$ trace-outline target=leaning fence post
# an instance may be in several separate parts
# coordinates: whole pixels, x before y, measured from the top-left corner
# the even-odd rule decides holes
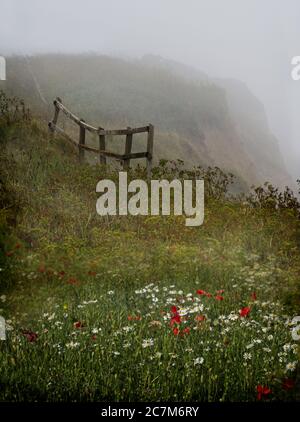
[[[80,124],[79,143],[79,147],[78,145],[79,151],[79,161],[82,163],[84,160],[84,150],[81,146],[81,145],[85,145],[85,128],[81,125]],[[81,122],[85,122],[82,118],[80,121]]]
[[[132,146],[132,142],[133,136],[132,131],[131,133],[127,133],[126,138],[125,151],[125,155],[129,155],[131,152]],[[123,169],[127,171],[129,169],[130,165],[130,158],[125,158],[123,162]],[[131,127],[127,127],[127,130],[131,131]]]
[[[151,178],[152,166],[153,149],[154,133],[154,126],[151,124],[150,123],[148,128],[147,145],[147,178],[149,182]]]
[[[57,101],[61,102],[61,100],[62,99],[58,98],[57,99],[53,101],[53,102],[55,109],[54,116],[52,120],[53,121],[50,121],[48,125],[50,133],[52,134],[52,138],[53,136],[55,131],[55,127],[57,123],[60,109],[59,108],[57,105]]]
[[[106,164],[106,156],[100,151],[105,151],[106,147],[106,144],[105,135],[101,135],[100,133],[99,138],[99,150],[100,150],[99,154],[99,158],[100,164]],[[100,128],[99,128],[100,131],[104,129]]]

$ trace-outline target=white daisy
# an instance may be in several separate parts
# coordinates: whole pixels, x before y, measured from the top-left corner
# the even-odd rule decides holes
[[[142,343],[142,347],[145,348],[150,347],[154,345],[154,340],[151,338],[147,339],[144,339]]]
[[[296,369],[297,363],[296,361],[292,362],[291,362],[286,365],[286,371],[294,371]]]
[[[252,358],[252,357],[251,353],[246,353],[248,352],[244,353],[243,357],[245,361],[246,360],[247,362],[247,360],[251,360]]]
[[[199,357],[195,359],[194,358],[194,363],[195,367],[196,365],[200,365],[203,364],[204,360],[204,359],[203,357]]]
[[[66,347],[71,349],[79,347],[80,343],[71,341],[71,342],[66,344]]]

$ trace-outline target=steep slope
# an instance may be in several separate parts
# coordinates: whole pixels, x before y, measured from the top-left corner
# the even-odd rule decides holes
[[[296,187],[287,171],[278,145],[278,141],[269,129],[266,113],[263,105],[258,98],[254,96],[246,85],[240,81],[233,79],[223,79],[219,78],[212,80],[216,85],[223,88],[226,93],[226,99],[231,119],[234,125],[232,132],[238,137],[244,151],[248,156],[249,160],[244,163],[247,168],[252,167],[259,181],[272,181],[279,186],[283,187],[287,185]],[[156,69],[162,68],[180,77],[189,82],[197,85],[212,82],[208,75],[199,70],[171,60],[167,60],[155,55],[146,55],[142,60],[146,65]],[[218,144],[223,142],[217,139]],[[217,150],[211,154],[217,154]]]
[[[216,82],[226,90],[228,104],[230,109],[231,115],[235,123],[235,128],[246,152],[255,164],[258,174],[260,180],[264,179],[270,181],[275,180],[279,186],[291,185],[291,178],[287,173],[283,159],[278,146],[278,141],[269,128],[264,106],[250,91],[244,83],[232,79],[222,80],[218,79]]]

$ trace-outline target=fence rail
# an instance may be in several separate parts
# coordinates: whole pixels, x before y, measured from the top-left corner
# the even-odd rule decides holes
[[[57,132],[61,134],[73,144],[78,147],[80,161],[84,161],[84,151],[90,151],[99,154],[99,160],[101,164],[106,164],[106,157],[112,157],[122,162],[125,171],[129,168],[131,159],[147,158],[147,174],[149,179],[151,175],[153,153],[154,133],[154,126],[151,124],[143,127],[120,129],[107,130],[101,127],[94,127],[78,117],[74,114],[63,104],[61,99],[58,96],[54,101],[54,116],[48,125],[51,133]],[[78,142],[66,133],[65,130],[57,125],[59,114],[61,112],[79,126],[79,137]],[[106,149],[106,136],[121,136],[126,134],[125,145],[125,150],[124,154],[119,154]],[[147,133],[147,150],[144,152],[140,152],[132,153],[133,134]],[[86,131],[97,134],[99,138],[99,149],[86,145]]]

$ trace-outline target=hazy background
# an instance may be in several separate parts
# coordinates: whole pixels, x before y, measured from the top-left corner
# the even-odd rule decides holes
[[[294,178],[299,177],[300,151],[299,135],[300,131],[300,81],[296,82],[291,79],[291,58],[296,55],[300,55],[300,4],[298,0],[151,0],[97,0],[52,0],[48,3],[37,0],[0,0],[0,55],[54,52],[77,52],[92,51],[126,57],[139,57],[145,54],[156,54],[191,65],[208,73],[209,77],[235,78],[244,81],[255,95],[264,103],[271,129],[278,138],[289,171]]]

